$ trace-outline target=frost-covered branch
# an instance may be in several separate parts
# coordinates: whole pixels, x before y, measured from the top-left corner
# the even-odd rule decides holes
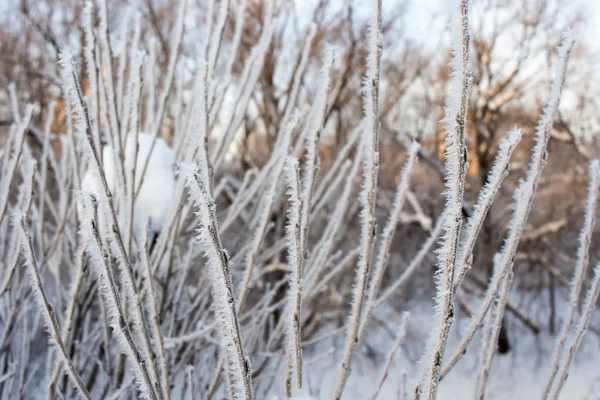
[[[90,168],[93,179],[101,182],[103,189],[99,195],[99,209],[104,221],[111,227],[110,232],[117,249],[124,285],[123,289],[126,296],[134,302],[133,315],[135,325],[139,323],[143,346],[143,358],[150,357],[152,378],[157,385],[159,392],[164,392],[159,377],[159,368],[156,362],[156,357],[152,350],[147,324],[133,271],[133,267],[130,256],[127,252],[126,245],[120,230],[115,206],[112,193],[107,180],[106,173],[101,164],[98,154],[99,150],[95,148],[87,106],[83,99],[81,88],[73,66],[73,60],[68,53],[61,53],[60,62],[63,69],[63,82],[66,96],[72,100],[77,112],[77,129],[87,142],[87,158],[91,160]]]
[[[153,276],[148,258],[148,229],[146,229],[143,240],[143,245],[140,252],[140,258],[142,266],[141,270],[148,299],[150,303],[148,307],[148,327],[151,331],[151,336],[153,340],[151,351],[156,359],[158,379],[160,380],[160,388],[165,399],[170,399],[167,363],[167,356],[165,350],[163,333],[161,328],[158,302],[154,287],[152,280]]]
[[[214,168],[216,172],[224,160],[231,143],[244,116],[246,109],[260,72],[260,68],[262,65],[273,36],[273,0],[267,0],[265,7],[265,13],[261,36],[258,42],[252,50],[246,62],[240,78],[240,84],[235,97],[233,110],[229,113],[226,121],[223,125],[223,132],[215,148],[214,155]]]
[[[484,325],[484,330],[482,342],[481,357],[480,361],[481,365],[476,381],[476,393],[475,398],[479,400],[483,400],[485,396],[485,391],[493,360],[496,350],[499,335],[502,324],[502,320],[504,316],[504,311],[508,298],[510,286],[512,282],[513,276],[512,271],[504,280],[496,297],[496,303],[491,310],[487,321]]]
[[[139,195],[143,183],[146,176],[148,165],[158,137],[160,132],[161,124],[165,114],[167,100],[172,90],[176,66],[179,58],[182,39],[183,37],[185,12],[187,8],[187,0],[180,0],[177,16],[174,26],[173,35],[173,42],[171,47],[171,51],[163,88],[158,103],[158,108],[152,131],[152,143],[148,152],[148,156],[140,173],[140,179],[136,191],[135,198]]]
[[[600,161],[594,160],[589,166],[590,177],[587,202],[585,212],[584,223],[580,233],[577,257],[571,282],[569,298],[569,305],[566,318],[563,322],[554,350],[554,356],[548,381],[544,390],[543,398],[548,398],[555,381],[561,361],[564,356],[563,351],[577,311],[580,297],[580,293],[582,288],[589,262],[589,253],[593,230],[597,218],[595,218],[598,200],[598,192],[600,188]]]
[[[42,310],[43,318],[50,338],[53,343],[57,347],[59,356],[69,375],[76,387],[81,397],[85,399],[92,399],[78,372],[76,371],[70,356],[65,346],[58,323],[56,319],[55,310],[49,302],[45,291],[42,284],[42,280],[34,253],[33,243],[23,219],[18,211],[14,217],[14,225],[19,229],[22,242],[23,253],[27,262],[28,270],[30,276],[36,299]]]
[[[450,94],[446,108],[445,124],[446,128],[445,150],[446,166],[445,180],[446,184],[446,204],[444,212],[444,220],[442,244],[438,252],[438,269],[436,273],[436,303],[435,308],[436,320],[426,345],[420,380],[415,394],[419,398],[423,395],[432,400],[436,398],[443,360],[449,331],[454,319],[454,303],[453,288],[462,222],[462,207],[466,174],[468,163],[466,159],[467,153],[465,145],[466,124],[471,78],[469,59],[470,36],[469,29],[469,0],[460,0],[453,8],[451,23],[452,57],[451,66],[453,70],[450,85]]]
[[[380,68],[382,48],[382,23],[381,0],[374,1],[371,18],[369,22],[367,66],[363,89],[363,105],[365,117],[362,155],[364,164],[364,181],[360,196],[361,204],[361,229],[360,244],[361,250],[357,267],[355,285],[353,289],[351,311],[347,325],[346,346],[342,359],[335,391],[333,396],[334,400],[340,399],[350,372],[351,364],[354,354],[359,343],[359,330],[362,318],[362,312],[366,291],[375,237],[375,215],[376,195],[379,167],[379,130],[380,126],[379,103]]]
[[[249,361],[246,357],[243,347],[233,289],[231,274],[229,267],[229,257],[221,242],[216,218],[215,203],[206,189],[206,185],[198,171],[194,170],[183,169],[181,172],[186,180],[191,196],[198,208],[197,214],[200,219],[200,228],[198,238],[200,243],[207,246],[205,254],[208,261],[208,271],[210,279],[215,311],[220,327],[219,331],[222,338],[222,347],[227,353],[229,378],[231,382],[233,391],[232,396],[237,399],[240,395],[245,399],[253,399],[252,380],[252,373]]]
[[[24,144],[25,134],[31,121],[33,110],[33,105],[28,105],[25,111],[22,121],[13,127],[12,127],[9,135],[7,151],[7,160],[4,161],[2,171],[0,185],[0,225],[6,213],[9,201],[10,187],[15,175]]]
[[[472,255],[478,237],[484,222],[486,216],[505,178],[508,174],[508,168],[511,156],[522,137],[520,130],[515,128],[509,132],[507,137],[501,141],[492,169],[489,174],[486,183],[479,193],[477,202],[474,207],[472,215],[466,222],[465,235],[460,247],[456,272],[453,287],[453,294],[455,295],[471,265]]]
[[[401,174],[400,183],[397,188],[389,218],[382,233],[378,252],[370,283],[364,314],[359,333],[359,338],[363,336],[369,321],[369,319],[375,307],[376,299],[388,260],[392,242],[400,213],[403,207],[410,182],[410,178],[414,167],[416,163],[417,154],[420,148],[419,144],[414,142],[409,149],[406,161]]]
[[[97,204],[90,194],[83,192],[79,199],[82,220],[81,225],[81,236],[87,245],[87,250],[91,260],[92,268],[99,282],[99,289],[106,303],[106,308],[109,323],[113,330],[115,339],[133,365],[140,393],[141,397],[155,400],[162,399],[162,394],[155,392],[154,385],[147,368],[148,358],[139,350],[128,322],[126,316],[112,268],[108,261],[109,256],[103,245],[94,215],[97,215]]]
[[[83,246],[77,253],[77,259],[79,262],[76,268],[73,280],[69,302],[67,306],[63,329],[61,333],[62,342],[66,344],[69,340],[71,334],[73,322],[73,318],[76,312],[77,302],[82,285],[86,270],[86,266],[84,262],[84,250]],[[49,397],[54,396],[55,385],[60,373],[62,367],[62,363],[58,362],[55,365],[49,384]]]
[[[546,149],[552,128],[553,122],[557,114],[562,90],[566,77],[567,64],[574,42],[573,32],[566,32],[561,45],[558,50],[558,58],[547,104],[536,128],[536,141],[526,178],[515,191],[515,209],[509,225],[509,233],[500,252],[494,258],[494,273],[484,295],[477,314],[473,316],[471,324],[454,354],[444,367],[441,376],[445,376],[464,354],[468,345],[483,321],[487,312],[506,277],[512,270],[514,258],[531,208],[536,190],[544,167],[546,163],[547,154]]]
[[[385,292],[379,297],[375,303],[375,307],[378,307],[391,297],[401,286],[407,282],[410,277],[421,264],[424,258],[429,254],[431,249],[437,241],[440,235],[442,229],[444,216],[442,214],[438,219],[429,236],[408,266],[397,280],[387,288]]]
[[[582,308],[582,314],[573,334],[572,338],[567,347],[568,349],[563,362],[559,368],[558,379],[555,389],[550,393],[549,397],[553,400],[557,399],[566,381],[572,360],[581,343],[584,334],[587,330],[600,293],[600,263],[594,268],[594,275],[590,283]]]
[[[305,126],[307,147],[306,161],[303,179],[301,185],[302,208],[300,224],[300,251],[305,252],[307,249],[307,244],[309,229],[309,219],[313,196],[315,183],[320,164],[319,151],[320,140],[328,103],[327,97],[330,89],[332,64],[334,60],[332,52],[327,52],[323,64],[318,81],[318,91],[314,100],[308,122]],[[305,133],[301,133],[301,137],[305,137]]]
[[[285,164],[285,172],[289,197],[288,222],[286,226],[286,236],[288,252],[289,272],[289,283],[285,313],[287,318],[286,329],[286,351],[288,359],[288,368],[286,376],[286,394],[290,398],[292,390],[292,380],[295,379],[297,389],[302,386],[301,318],[302,300],[302,275],[304,255],[302,251],[302,217],[306,210],[300,198],[301,192],[298,161],[292,157],[288,157]]]

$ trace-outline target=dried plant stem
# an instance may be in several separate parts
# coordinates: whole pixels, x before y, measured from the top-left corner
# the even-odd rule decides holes
[[[244,276],[240,285],[238,303],[238,313],[240,313],[246,301],[253,277],[256,264],[260,248],[267,231],[269,220],[275,199],[276,195],[276,190],[283,171],[283,167],[285,162],[285,157],[281,154],[279,163],[275,165],[272,172],[271,181],[265,193],[263,204],[261,204],[261,212],[256,224],[256,228],[250,251],[246,259]]]
[[[42,194],[46,194],[46,187],[48,179],[48,161],[50,150],[51,140],[51,127],[54,120],[54,113],[56,106],[56,102],[52,101],[49,106],[48,111],[48,115],[44,131],[44,140],[41,160],[40,163],[40,185],[39,189]],[[45,238],[46,236],[44,230],[46,197],[41,194],[38,206],[39,214],[39,222],[37,235],[39,235],[42,248],[45,248]]]
[[[100,178],[103,188],[103,193],[106,201],[101,203],[108,205],[108,210],[101,210],[109,214],[104,217],[110,217],[109,222],[111,226],[112,235],[118,249],[122,274],[125,284],[125,293],[131,297],[134,303],[134,311],[136,323],[140,324],[144,351],[142,357],[151,359],[152,373],[159,390],[159,398],[162,398],[163,389],[159,377],[160,373],[156,361],[156,355],[152,352],[152,348],[146,321],[137,287],[133,273],[133,266],[126,250],[125,245],[120,229],[111,191],[110,191],[104,170],[101,165],[97,150],[94,145],[92,131],[87,106],[83,99],[80,85],[72,64],[73,60],[68,56],[62,55],[61,59],[66,72],[64,78],[68,96],[74,96],[78,109],[89,148],[92,155],[92,166]],[[69,75],[73,82],[68,82]]]
[[[559,59],[556,65],[556,72],[552,85],[547,105],[538,123],[536,130],[536,142],[527,175],[526,180],[522,181],[515,193],[516,207],[509,225],[509,233],[501,250],[494,258],[494,274],[487,288],[477,314],[473,318],[468,330],[454,354],[447,363],[442,371],[440,379],[446,375],[465,353],[470,342],[480,326],[496,295],[499,291],[502,283],[506,277],[512,270],[513,262],[531,207],[538,184],[546,162],[547,153],[546,149],[554,120],[558,111],[562,89],[566,78],[567,63],[573,46],[574,40],[572,33],[568,33],[564,38],[559,50]]]
[[[321,197],[313,197],[317,200],[311,209],[311,217],[316,218],[326,205],[331,204],[332,200],[332,196],[339,192],[340,186],[345,180],[347,173],[353,163],[349,160],[345,160],[345,161],[342,165],[337,172],[335,179],[333,180]]]
[[[330,184],[335,175],[339,174],[339,169],[345,161],[351,149],[355,146],[360,134],[364,132],[364,127],[362,123],[359,123],[354,129],[350,137],[344,145],[338,152],[335,160],[330,168],[318,185],[315,191],[315,199],[322,199]],[[315,212],[318,208],[317,205],[314,206]],[[356,146],[360,146],[360,143]]]
[[[382,47],[381,0],[377,0],[374,5],[368,38],[369,46],[369,54],[367,58],[367,68],[364,91],[365,104],[364,108],[366,120],[363,146],[364,168],[365,166],[363,189],[361,193],[361,204],[362,208],[361,217],[362,222],[360,243],[361,251],[357,268],[355,286],[353,290],[351,312],[347,325],[346,346],[339,369],[339,373],[335,391],[332,399],[340,400],[349,375],[353,357],[360,340],[359,333],[371,259],[375,236],[375,215],[376,193],[379,165],[379,129],[380,125],[379,106],[379,88],[380,66]]]
[[[88,247],[88,251],[92,256],[92,262],[97,263],[97,268],[94,268],[103,289],[99,289],[107,303],[107,309],[114,322],[113,328],[126,339],[122,342],[117,339],[117,342],[121,344],[129,357],[130,361],[136,366],[135,370],[140,381],[142,393],[154,400],[158,400],[158,396],[155,390],[148,371],[146,358],[138,348],[126,318],[118,289],[116,283],[112,268],[109,264],[108,255],[104,248],[98,229],[96,222],[88,217],[88,220],[82,222],[82,231],[87,232],[85,236],[89,240]],[[95,215],[97,204],[90,198],[86,199],[82,198],[83,203],[90,202],[83,207],[93,207]],[[163,395],[159,392],[161,400]],[[84,193],[83,196],[89,196]]]
[[[369,319],[375,307],[376,300],[387,263],[392,242],[400,213],[403,207],[410,182],[411,175],[416,162],[417,154],[420,148],[419,144],[415,142],[410,147],[405,164],[402,171],[400,184],[398,186],[395,196],[391,213],[384,229],[381,237],[379,250],[374,267],[367,299],[363,318],[359,332],[359,339],[363,336],[368,325]]]
[[[210,274],[216,313],[220,324],[220,332],[223,337],[223,348],[227,350],[228,366],[229,377],[235,390],[232,394],[234,398],[241,396],[245,399],[253,399],[252,380],[252,371],[243,348],[229,265],[229,258],[221,242],[218,232],[215,204],[207,191],[199,171],[185,171],[187,184],[199,207],[199,214],[201,218],[200,239],[209,246],[207,254],[211,270]]]
[[[228,18],[229,10],[231,4],[231,0],[225,0],[221,2],[216,26],[214,30],[209,30],[212,34],[208,50],[206,59],[208,63],[208,74],[212,76],[214,68],[215,68],[222,42],[226,22]]]
[[[303,253],[307,251],[307,245],[309,229],[309,222],[310,212],[313,202],[313,196],[316,179],[320,164],[319,150],[321,133],[327,112],[328,100],[327,100],[331,82],[331,75],[334,60],[332,52],[327,52],[323,64],[318,81],[319,89],[314,100],[309,120],[304,129],[307,131],[307,148],[304,174],[304,178],[300,184],[301,188],[299,194],[302,198],[302,206],[300,210],[300,251]],[[300,266],[302,270],[305,257],[302,253]]]
[[[152,280],[152,274],[148,257],[148,231],[146,228],[143,243],[144,245],[140,254],[143,275],[149,301],[148,314],[150,323],[148,325],[152,332],[151,333],[154,340],[154,350],[152,350],[156,358],[155,362],[158,366],[158,377],[161,383],[159,387],[162,391],[163,395],[166,400],[170,399],[167,363],[167,358],[164,345],[164,340],[159,317],[159,310]]]
[[[318,294],[320,290],[327,286],[331,280],[335,277],[352,262],[354,261],[354,259],[359,253],[358,248],[346,254],[346,255],[342,260],[337,263],[337,265],[321,278],[318,281],[318,282],[307,291],[306,296],[308,298],[312,298],[314,294]]]
[[[449,101],[446,114],[446,195],[445,222],[442,246],[439,251],[436,296],[436,314],[439,315],[426,345],[426,352],[424,356],[424,369],[421,374],[420,381],[415,390],[415,398],[419,398],[423,395],[430,400],[436,399],[448,335],[454,318],[454,304],[453,287],[462,223],[462,206],[467,166],[465,140],[465,131],[470,87],[469,48],[470,44],[469,23],[469,0],[460,0],[457,5],[461,14],[454,13],[451,24],[453,59],[451,63],[453,70],[451,87],[454,92]]]
[[[44,314],[44,320],[50,337],[57,348],[58,352],[63,364],[66,368],[81,397],[85,399],[92,399],[78,373],[75,369],[72,361],[65,347],[56,318],[55,312],[51,304],[49,303],[44,289],[35,257],[33,244],[22,216],[17,216],[16,224],[18,224],[23,243],[23,252],[27,261],[32,279],[32,285]]]
[[[538,335],[542,329],[539,323],[531,316],[520,306],[514,303],[515,302],[508,299],[506,307],[511,313],[527,327],[531,330],[534,335]],[[482,295],[484,292],[485,286],[484,284],[483,288],[479,286],[479,281],[474,277],[470,277],[473,282],[467,281],[465,288],[464,286],[465,291]],[[474,312],[469,314],[474,315]],[[460,287],[463,289],[463,286]],[[460,293],[459,291],[457,295]]]
[[[102,46],[101,57],[101,64],[103,71],[98,75],[101,79],[103,84],[103,90],[104,108],[107,113],[108,119],[107,123],[109,128],[107,134],[113,148],[118,156],[118,162],[116,162],[117,171],[117,181],[122,189],[125,181],[125,174],[123,166],[124,154],[124,139],[120,127],[120,118],[115,90],[115,83],[113,71],[112,55],[112,45],[110,40],[108,18],[108,6],[106,0],[102,0],[99,8],[100,22],[100,45]],[[91,131],[91,123],[89,135],[93,135]]]
[[[264,3],[265,13],[261,36],[257,44],[252,48],[250,56],[247,59],[241,76],[240,85],[235,95],[234,108],[229,114],[226,121],[223,125],[223,133],[215,146],[213,164],[215,171],[218,171],[227,154],[227,152],[238,128],[242,121],[252,92],[259,76],[260,70],[265,58],[273,36],[273,15],[274,1],[268,0]]]
[[[403,284],[407,282],[412,273],[420,266],[424,259],[431,251],[431,249],[438,240],[443,224],[443,215],[438,218],[438,219],[429,237],[423,244],[415,256],[411,261],[409,265],[403,272],[399,278],[385,290],[385,292],[375,301],[375,308],[379,307],[393,295]]]
[[[139,183],[135,192],[135,199],[139,194],[146,175],[147,169],[158,137],[160,133],[161,124],[165,114],[167,100],[171,92],[173,85],[175,70],[180,53],[180,49],[183,36],[184,26],[184,19],[188,0],[180,0],[178,12],[173,31],[174,38],[162,92],[161,92],[158,104],[158,108],[152,131],[152,142],[142,169],[140,175]]]
[[[287,317],[286,330],[286,350],[288,361],[285,384],[287,397],[290,397],[292,392],[292,382],[295,378],[297,388],[302,387],[302,366],[301,333],[302,281],[302,272],[304,256],[302,242],[302,232],[304,208],[306,204],[301,201],[300,196],[301,191],[298,161],[290,156],[286,161],[285,169],[288,186],[288,191],[290,204],[288,214],[288,222],[286,226],[286,237],[288,245],[288,254],[290,269],[286,308],[285,312]]]
[[[83,12],[84,24],[83,28],[84,34],[85,45],[83,50],[87,74],[90,84],[91,94],[90,99],[91,117],[94,122],[93,126],[93,133],[96,147],[100,148],[101,145],[99,123],[100,125],[99,112],[99,101],[100,91],[98,85],[98,76],[99,72],[98,65],[96,61],[97,40],[93,27],[95,16],[93,2],[90,0],[86,0]]]
[[[482,357],[480,361],[481,365],[481,369],[476,380],[476,393],[475,398],[479,400],[483,400],[487,383],[498,341],[499,333],[502,325],[502,321],[504,314],[504,310],[508,299],[509,289],[512,282],[513,275],[511,271],[502,283],[500,290],[496,297],[496,303],[490,315],[484,330],[482,350]]]
[[[12,149],[9,145],[8,150],[9,154],[5,157],[9,157],[8,162],[3,165],[2,176],[2,182],[0,194],[0,224],[1,224],[6,213],[9,200],[10,186],[14,178],[18,163],[23,149],[25,134],[31,121],[33,110],[33,106],[29,105],[26,109],[25,114],[20,124],[13,129],[15,129],[12,142],[14,146]]]
[[[74,278],[73,285],[66,312],[63,330],[61,335],[63,343],[67,343],[69,341],[73,323],[73,319],[77,306],[77,302],[85,273],[86,267],[84,260],[84,251],[86,250],[82,247],[78,252],[78,258],[79,263]],[[61,370],[62,363],[58,362],[55,365],[49,384],[48,398],[53,399],[55,395],[55,386]]]
[[[508,133],[507,137],[501,141],[498,152],[493,166],[488,176],[486,183],[478,195],[478,199],[471,216],[466,222],[465,236],[460,247],[459,256],[453,287],[453,294],[455,295],[471,265],[472,254],[478,237],[488,212],[505,178],[508,174],[508,168],[511,157],[522,136],[520,130],[515,128]]]
[[[557,399],[566,381],[572,360],[581,343],[582,338],[588,327],[600,293],[600,263],[595,266],[594,275],[590,283],[582,309],[582,314],[574,332],[573,337],[568,346],[568,350],[564,361],[559,369],[559,378],[556,385],[556,389],[552,392],[551,392],[549,397],[553,400]]]
[[[240,284],[237,313],[241,313],[248,295],[255,268],[260,247],[263,241],[268,226],[269,218],[275,199],[277,186],[282,174],[291,137],[294,130],[298,122],[298,117],[295,115],[290,118],[284,130],[278,137],[280,145],[275,147],[271,157],[267,165],[261,171],[260,176],[267,176],[266,173],[270,171],[273,175],[270,183],[266,191],[261,208],[262,210],[257,221],[257,227],[253,238],[250,252],[246,258],[246,262],[244,276]],[[222,373],[223,363],[220,361],[207,395],[207,400],[210,400],[214,395],[218,387]],[[246,195],[241,188],[235,200],[246,198],[250,200],[251,196]],[[225,224],[229,221],[233,222],[231,211],[225,221]],[[257,191],[259,186],[253,184]],[[221,226],[221,233],[225,228]],[[271,163],[274,167],[269,167]]]
[[[126,216],[128,224],[126,233],[127,249],[131,254],[134,231],[135,203],[135,186],[138,159],[139,153],[139,145],[140,123],[138,113],[139,100],[141,95],[142,85],[141,78],[142,56],[137,51],[133,58],[132,67],[135,72],[135,77],[133,81],[131,90],[133,94],[131,102],[131,107],[133,110],[131,121],[131,127],[127,134],[133,129],[133,140],[134,152],[132,165],[129,177],[129,184],[126,188],[129,202],[129,209]],[[125,141],[125,151],[128,152],[129,136]]]
[[[376,400],[383,385],[388,375],[391,366],[397,352],[404,340],[406,332],[406,327],[407,319],[411,313],[404,312],[401,316],[399,331],[395,342],[388,356],[387,361],[383,370],[382,375],[379,381],[375,391],[371,397],[371,400]]]
[[[303,48],[294,70],[291,89],[288,96],[285,101],[285,108],[281,123],[282,127],[292,117],[296,104],[299,91],[302,83],[302,79],[305,73],[308,63],[315,36],[317,32],[316,25],[312,23],[304,40]]]
[[[544,390],[543,398],[548,398],[558,372],[561,360],[564,356],[563,351],[578,308],[580,295],[589,262],[589,253],[592,237],[598,200],[598,191],[600,188],[600,165],[598,160],[594,160],[590,166],[590,181],[588,191],[588,196],[583,226],[580,233],[578,254],[571,283],[569,299],[569,307],[566,318],[561,328],[555,348],[554,357],[550,372],[549,378]]]
[[[237,6],[235,30],[231,46],[231,50],[225,70],[225,77],[219,86],[215,84],[210,86],[210,95],[207,96],[207,107],[210,111],[208,117],[208,126],[212,127],[215,120],[219,112],[228,87],[231,82],[232,78],[231,72],[235,63],[239,60],[237,56],[242,36],[248,0],[243,0]],[[204,44],[205,47],[204,54],[208,55],[208,48],[210,43],[207,39]],[[212,24],[212,18],[209,18],[208,25]],[[206,30],[210,32],[211,28]],[[210,16],[212,14],[206,13]],[[215,99],[215,92],[217,97]],[[205,58],[208,59],[207,55]]]

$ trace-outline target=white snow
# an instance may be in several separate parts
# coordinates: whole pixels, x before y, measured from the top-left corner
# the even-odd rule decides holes
[[[153,149],[139,194],[134,205],[134,230],[143,229],[150,220],[150,229],[155,232],[159,232],[170,208],[173,195],[175,179],[174,169],[175,161],[175,153],[163,139],[158,138]],[[103,160],[107,183],[111,191],[115,192],[117,181],[117,159],[116,152],[109,146],[104,146],[103,151]],[[147,133],[140,133],[138,140],[139,148],[137,157],[135,182],[138,187],[142,177],[142,170],[150,152],[153,136]],[[126,179],[130,179],[135,157],[135,135],[129,135],[126,141],[124,160]],[[93,179],[92,175],[88,169],[82,181],[82,189],[89,191],[96,195],[100,194],[102,185]]]
[[[540,398],[549,375],[554,341],[546,328],[536,337],[508,313],[509,338],[512,348],[508,354],[496,355],[493,362],[485,398],[495,400],[510,400]],[[390,306],[383,306],[377,313],[379,323],[372,323],[356,355],[343,398],[349,400],[371,398],[397,334],[401,313]],[[429,331],[434,321],[431,317],[431,301],[414,301],[407,305],[411,313],[408,318],[406,337],[393,362],[378,399],[403,399],[402,394],[406,389],[408,398],[413,398],[412,393],[419,370],[418,362]],[[334,390],[338,371],[337,366],[344,347],[343,334],[304,351],[306,367],[303,389],[294,391],[292,398],[298,400],[329,399]],[[597,362],[600,352],[600,336],[594,332],[587,332],[576,356],[564,388],[558,400],[600,400],[600,373]],[[477,335],[464,357],[440,383],[438,400],[449,400],[474,398],[476,379],[480,366],[479,357],[479,335]],[[513,291],[510,297],[523,307],[541,324],[548,321],[550,311],[546,303],[547,291],[535,294],[518,293]],[[451,331],[446,356],[454,350],[469,321],[461,312]],[[282,373],[274,377],[273,384],[265,398],[271,400],[282,400],[284,378]],[[559,327],[567,311],[566,293],[557,294],[557,321]],[[310,362],[334,347],[334,357],[324,357],[314,364]],[[336,330],[338,326],[326,326],[315,336],[323,336],[328,332]],[[257,385],[257,395],[262,395],[264,386]]]

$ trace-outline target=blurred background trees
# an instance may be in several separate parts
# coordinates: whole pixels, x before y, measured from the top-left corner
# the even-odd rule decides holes
[[[586,4],[560,0],[529,0],[522,2],[483,0],[474,2],[472,16],[472,95],[468,117],[469,178],[464,212],[468,214],[476,192],[484,184],[500,140],[515,122],[522,128],[526,139],[518,149],[503,191],[487,219],[475,255],[476,272],[469,286],[476,294],[491,272],[492,257],[502,243],[512,192],[524,170],[533,142],[531,138],[551,78],[551,57],[566,26],[582,32],[571,62],[567,87],[549,147],[549,162],[537,196],[530,226],[518,258],[518,267],[530,272],[531,281],[524,279],[516,283],[527,289],[564,284],[572,265],[566,262],[576,250],[578,225],[569,216],[581,213],[581,197],[585,195],[587,162],[598,154],[599,98],[597,54],[585,34],[590,14]],[[325,49],[333,46],[335,54],[331,94],[322,138],[320,175],[327,173],[331,161],[359,124],[362,114],[361,80],[364,73],[366,19],[361,1],[345,0],[296,1],[276,0],[274,11],[277,16],[274,33],[245,116],[227,156],[227,171],[241,180],[247,171],[266,162],[281,126],[295,82],[299,83],[296,104],[308,109],[315,90],[315,81]],[[441,122],[449,73],[447,41],[443,34],[446,24],[443,1],[433,6],[416,0],[384,1],[381,113],[381,203],[391,198],[408,143],[414,138],[422,143],[421,160],[409,200],[414,213],[406,216],[394,243],[391,274],[409,258],[401,256],[408,249],[415,253],[418,244],[442,209],[443,126]],[[64,132],[65,116],[57,65],[59,49],[66,45],[76,54],[81,52],[84,39],[79,28],[82,24],[82,1],[6,0],[1,7],[0,34],[0,145],[13,118],[10,111],[9,86],[14,83],[21,102],[38,103],[40,112],[35,116],[28,140],[41,144],[40,127],[51,102],[58,99],[52,132]],[[222,7],[230,7],[213,73],[219,78],[231,66],[234,79],[211,93],[212,138],[219,136],[223,117],[234,108],[232,92],[263,30],[264,2],[260,0],[192,0],[186,13],[184,42],[178,66],[184,73],[169,94],[183,99],[170,105],[189,105],[193,78],[192,61],[209,56],[201,46],[208,24],[218,24]],[[131,23],[135,12],[141,17],[141,42],[148,52],[154,48],[158,67],[151,78],[159,83],[165,72],[172,44],[170,39],[177,10],[168,0],[109,1],[110,32],[115,56],[126,50],[135,24]],[[169,142],[178,110],[170,108],[161,135]],[[228,65],[238,25],[243,23],[234,64]],[[248,9],[241,22],[237,12],[244,3]],[[593,249],[592,259],[598,259],[598,249]]]

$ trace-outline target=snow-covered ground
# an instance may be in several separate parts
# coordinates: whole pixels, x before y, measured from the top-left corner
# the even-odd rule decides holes
[[[486,391],[486,399],[503,400],[540,399],[548,378],[555,340],[546,330],[536,337],[518,321],[509,316],[508,321],[510,340],[512,348],[509,353],[495,356]],[[380,311],[357,355],[343,399],[370,399],[378,383],[398,330],[400,313],[392,308],[388,307]],[[419,372],[418,361],[430,326],[431,304],[423,301],[409,305],[410,314],[405,342],[396,356],[380,393],[377,399],[404,399],[403,394],[411,398],[415,375]],[[343,349],[343,334],[321,343],[305,353],[305,363],[310,364],[310,360],[319,359],[316,363],[305,366],[304,389],[295,393],[295,399],[329,399],[334,391],[339,367],[339,358]],[[566,400],[600,399],[600,339],[594,331],[588,331],[576,356],[560,398]],[[440,384],[438,399],[447,400],[474,398],[476,378],[479,370],[479,336],[476,336],[464,357]],[[539,293],[534,299],[521,294],[520,302],[542,325],[548,322],[547,296]],[[451,355],[456,348],[460,335],[468,326],[468,319],[463,315],[459,315],[452,330],[446,356]],[[276,377],[269,392],[282,393],[283,375]],[[566,308],[559,303],[557,312],[559,328],[561,314]],[[335,355],[318,359],[319,355],[333,350]],[[267,399],[277,400],[284,396],[268,394]],[[335,330],[335,326],[322,329],[324,333]],[[257,394],[266,386],[257,383]]]

